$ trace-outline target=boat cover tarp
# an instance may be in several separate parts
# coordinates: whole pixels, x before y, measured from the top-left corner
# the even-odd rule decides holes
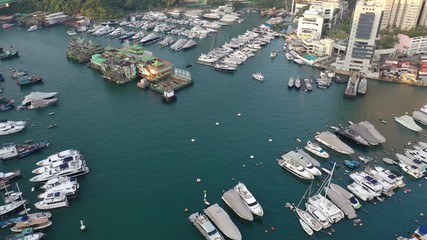
[[[325,188],[326,193],[327,195],[332,201],[334,203],[342,210],[349,219],[353,219],[357,217],[357,215],[350,201],[342,196],[337,192],[329,188]]]
[[[427,115],[419,111],[414,111],[412,115],[413,118],[423,124],[427,125]]]
[[[342,187],[336,184],[332,183],[330,183],[330,188],[331,188],[335,191],[337,192],[345,198],[349,199],[353,197],[354,197],[354,195],[348,191],[346,190]]]
[[[242,218],[246,220],[251,221],[253,220],[253,216],[252,213],[249,208],[244,201],[240,196],[234,189],[231,189],[227,191],[222,195],[222,198],[233,211]]]
[[[427,233],[427,225],[423,225],[419,226],[418,231],[421,233],[419,234],[426,235]]]
[[[26,96],[25,97],[23,101],[22,100],[22,105],[26,105],[31,102],[40,100],[55,97],[53,96],[57,95],[57,92],[46,92],[48,93],[42,92],[32,92]]]
[[[376,145],[379,143],[378,139],[373,136],[369,131],[368,129],[361,125],[356,123],[357,124],[351,124],[348,128],[352,130],[358,134],[367,141],[371,145]]]
[[[307,153],[301,149],[298,149],[297,153],[306,158],[312,165],[316,167],[320,167],[320,162],[315,159],[312,157]]]
[[[414,120],[411,116],[407,115],[404,115],[400,117],[396,117],[395,119],[397,122],[411,130],[419,132],[420,131],[422,131],[422,128],[417,124],[416,124]]]
[[[376,130],[375,126],[371,124],[371,123],[367,121],[362,121],[364,122],[360,122],[359,124],[367,129],[371,135],[375,137],[379,142],[380,143],[384,143],[386,142],[385,138],[381,133]]]
[[[329,132],[323,132],[318,135],[317,134],[317,138],[339,149],[348,153],[349,154],[354,154],[354,150],[349,146],[343,142],[335,135]]]
[[[221,232],[229,238],[235,240],[241,240],[242,238],[241,234],[239,230],[235,224],[232,221],[227,213],[217,204],[214,204],[203,210],[206,214],[219,229]]]

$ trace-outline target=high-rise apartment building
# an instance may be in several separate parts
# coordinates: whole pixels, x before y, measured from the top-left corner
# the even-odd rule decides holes
[[[381,23],[381,29],[390,28],[397,28],[403,30],[407,30],[416,27],[419,18],[422,12],[423,4],[424,0],[374,0],[375,4],[383,8],[383,17]]]
[[[356,5],[353,18],[346,55],[343,60],[337,60],[336,65],[336,69],[347,71],[358,71],[366,73],[370,71],[370,69],[375,50],[375,42],[380,26],[383,8],[378,6],[372,1],[359,0]]]

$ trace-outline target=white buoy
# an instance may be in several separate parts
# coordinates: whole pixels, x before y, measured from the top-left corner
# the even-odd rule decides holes
[[[195,142],[195,139],[193,138],[192,137],[191,142]]]
[[[241,113],[238,113],[237,116],[241,116]]]
[[[83,220],[80,220],[80,225],[81,223],[80,230],[84,231],[86,228],[86,227],[83,222]]]
[[[270,142],[274,141],[270,138],[270,139],[267,140]]]
[[[254,159],[254,155],[250,155],[250,158],[253,159]]]
[[[200,183],[201,181],[200,177],[199,179],[198,177],[196,180],[197,183]]]
[[[35,188],[33,186],[31,189],[31,192],[34,192]]]
[[[244,164],[241,166],[244,168],[247,166]]]
[[[217,122],[214,124],[218,126],[219,124],[219,122]]]
[[[204,191],[204,199],[206,199],[207,193],[208,192]]]

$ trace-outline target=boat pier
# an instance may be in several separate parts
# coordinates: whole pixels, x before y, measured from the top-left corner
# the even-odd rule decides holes
[[[357,72],[352,72],[351,74],[345,90],[344,96],[350,98],[352,98],[356,96],[357,95],[357,91],[359,80],[359,73]]]

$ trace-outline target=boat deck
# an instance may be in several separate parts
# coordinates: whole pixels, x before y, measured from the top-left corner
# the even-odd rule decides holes
[[[347,86],[345,90],[344,96],[346,97],[350,97],[351,98],[356,96],[357,94],[358,85],[359,81],[359,77],[357,72],[353,72],[349,79]]]

